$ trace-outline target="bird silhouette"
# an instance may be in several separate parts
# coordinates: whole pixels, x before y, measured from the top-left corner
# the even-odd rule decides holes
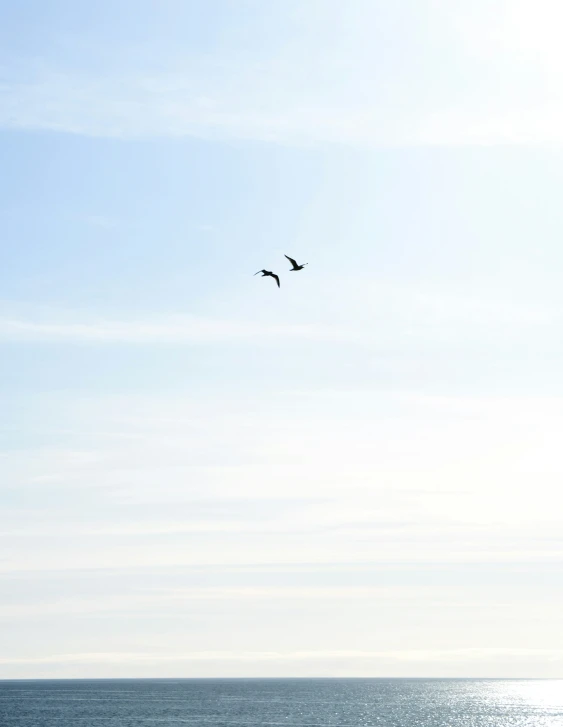
[[[255,275],[262,273],[262,277],[270,276],[276,280],[278,288],[280,288],[280,281],[278,275],[270,271],[265,270],[261,270],[254,274]]]
[[[289,270],[292,271],[297,271],[302,270],[307,263],[300,265],[298,265],[296,261],[292,258],[287,255],[283,255],[290,261],[293,267]]]

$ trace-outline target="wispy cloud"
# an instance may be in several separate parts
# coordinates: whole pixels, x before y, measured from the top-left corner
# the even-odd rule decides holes
[[[232,98],[226,90],[216,89],[212,98],[193,96],[184,85],[179,72],[163,73],[150,77],[99,78],[94,79],[64,71],[39,73],[33,82],[10,83],[4,87],[1,98],[4,111],[0,116],[0,124],[6,128],[25,129],[44,129],[75,134],[119,138],[174,137],[195,137],[205,139],[227,139],[232,138],[304,145],[323,143],[347,143],[363,146],[406,142],[406,138],[393,132],[392,124],[383,125],[374,109],[342,108],[336,100],[332,102],[310,99],[307,103],[294,99],[292,104],[286,106],[281,99],[264,109],[263,97],[260,93]],[[251,67],[245,72],[250,89],[260,81]],[[225,86],[229,84],[229,75],[226,71]],[[419,143],[414,137],[411,143]]]
[[[474,648],[430,650],[400,650],[378,651],[344,650],[293,651],[289,652],[273,651],[199,651],[161,654],[150,652],[98,652],[57,654],[28,658],[0,658],[0,664],[8,665],[23,664],[124,664],[196,661],[236,661],[253,662],[276,661],[333,661],[354,659],[416,662],[483,661],[495,659],[499,657],[528,658],[563,660],[563,649],[500,648]]]
[[[65,71],[38,75],[33,83],[9,83],[1,93],[0,127],[16,129],[40,129],[90,136],[130,139],[157,137],[193,137],[208,140],[238,139],[303,146],[334,144],[364,148],[429,145],[433,146],[559,143],[563,142],[563,101],[547,101],[534,107],[523,108],[517,104],[502,108],[488,107],[486,100],[468,107],[443,103],[433,109],[400,114],[396,109],[378,107],[376,93],[371,104],[354,105],[337,96],[332,99],[311,98],[286,100],[283,96],[265,109],[262,95],[232,98],[226,92],[218,91],[213,99],[194,97],[184,89],[178,88],[176,73],[159,75],[150,79],[136,77],[92,79]],[[247,74],[249,88],[255,88],[258,80],[250,70]]]
[[[151,343],[202,344],[234,340],[264,338],[271,340],[282,338],[305,338],[309,340],[345,340],[351,338],[346,332],[321,326],[309,325],[290,325],[276,324],[268,325],[246,321],[220,320],[190,316],[171,316],[160,319],[136,320],[43,321],[12,318],[0,318],[0,341],[52,341],[117,344],[122,343]]]
[[[8,128],[41,129],[115,138],[180,137],[192,136],[209,139],[248,139],[298,145],[341,144],[356,146],[562,143],[563,139],[563,97],[559,80],[563,71],[563,55],[551,29],[556,25],[553,3],[502,3],[492,18],[488,3],[461,4],[455,13],[442,4],[426,3],[412,9],[411,24],[401,10],[359,0],[340,9],[337,4],[306,3],[301,9],[288,8],[285,19],[292,18],[291,32],[280,23],[275,53],[230,43],[212,56],[172,54],[165,46],[158,49],[163,62],[157,70],[150,62],[150,55],[138,58],[139,71],[115,73],[122,66],[123,50],[113,65],[112,72],[81,73],[45,60],[34,66],[17,59],[6,64],[1,92],[0,125]],[[255,41],[263,31],[263,18],[256,9],[247,17],[250,37]],[[428,35],[420,28],[433,28]]]

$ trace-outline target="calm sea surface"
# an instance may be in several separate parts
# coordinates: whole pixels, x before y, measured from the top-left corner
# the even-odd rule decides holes
[[[563,727],[563,681],[431,680],[310,680],[141,680],[0,682],[0,726],[5,727],[131,727],[179,725],[206,726],[286,725],[301,727],[380,725],[394,727]]]

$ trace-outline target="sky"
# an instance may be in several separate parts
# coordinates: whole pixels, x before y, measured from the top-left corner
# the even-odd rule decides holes
[[[0,678],[117,677],[352,676],[563,677],[563,542],[562,537],[563,325],[561,187],[563,180],[563,9],[557,0],[348,0],[101,0],[95,4],[61,0],[0,0],[0,547]],[[252,275],[262,267],[280,274],[281,289],[270,279]],[[284,253],[310,265],[291,273]]]

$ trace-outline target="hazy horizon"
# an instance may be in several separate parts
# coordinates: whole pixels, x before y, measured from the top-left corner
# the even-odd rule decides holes
[[[397,677],[368,677],[356,676],[348,677],[326,676],[282,677],[243,676],[237,677],[189,677],[164,676],[160,677],[79,677],[55,678],[48,677],[36,678],[0,678],[0,683],[23,682],[43,682],[47,681],[62,682],[101,682],[105,681],[118,682],[132,681],[136,682],[153,681],[229,681],[340,681],[417,681],[502,682],[559,682],[563,679],[556,677],[540,677],[536,678],[520,677],[434,677],[430,676],[420,677],[411,677],[407,676]]]
[[[0,642],[0,678],[233,677],[563,677],[563,539],[562,534],[563,326],[561,182],[563,178],[563,54],[559,31],[563,8],[553,0],[461,0],[453,6],[432,0],[269,0],[103,0],[91,6],[66,0],[0,2],[0,240]],[[281,285],[253,274],[263,268],[279,273]],[[286,254],[309,265],[291,273]]]

